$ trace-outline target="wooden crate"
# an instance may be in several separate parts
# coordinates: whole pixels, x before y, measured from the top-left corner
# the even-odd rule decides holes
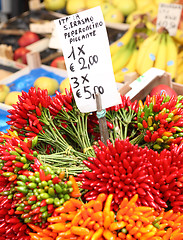
[[[132,73],[126,76],[126,82],[119,87],[118,90],[122,96],[123,95],[129,96],[132,101],[137,100],[142,100],[150,93],[153,88],[161,84],[163,84],[167,85],[173,89],[179,95],[183,95],[183,85],[181,84],[176,83],[172,81],[170,74],[162,70],[154,68],[151,68],[145,73],[141,76],[139,78],[137,73]]]

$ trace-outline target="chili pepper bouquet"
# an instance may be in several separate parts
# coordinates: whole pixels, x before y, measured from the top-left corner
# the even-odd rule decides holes
[[[163,95],[147,96],[144,102],[140,101],[131,102],[129,98],[121,95],[121,104],[106,109],[106,117],[109,134],[109,138],[106,145],[100,140],[99,121],[96,113],[81,113],[77,107],[71,91],[66,90],[65,95],[57,92],[55,97],[51,98],[45,90],[31,88],[28,93],[23,91],[18,101],[8,113],[10,129],[0,135],[0,225],[1,239],[57,239],[164,239],[183,239],[182,219],[183,205],[183,165],[182,161],[183,137],[183,96],[171,97]]]

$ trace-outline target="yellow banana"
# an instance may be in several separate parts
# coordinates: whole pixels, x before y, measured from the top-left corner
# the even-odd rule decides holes
[[[166,34],[163,33],[161,37],[161,41],[159,46],[156,58],[154,65],[154,67],[162,70],[165,70],[166,66],[166,55],[167,49],[166,38]]]
[[[183,57],[181,60],[177,65],[177,76],[181,73],[183,72]]]
[[[175,79],[177,70],[177,59],[178,53],[176,45],[172,37],[168,34],[167,35],[167,55],[166,64],[166,68],[165,70],[171,74],[172,79]]]
[[[129,43],[128,45],[124,46],[124,47],[123,51],[118,51],[114,56],[112,59],[113,70],[114,72],[115,73],[125,66],[128,62],[132,54],[135,47],[135,40],[136,39],[132,38]]]
[[[158,51],[159,43],[160,45],[161,34],[157,34],[157,37],[155,38],[151,44],[150,46],[150,43],[141,62],[140,66],[138,70],[138,72],[141,76],[143,74],[148,70],[153,67],[154,63],[155,62]]]
[[[177,29],[176,35],[172,37],[178,42],[178,43],[183,44],[183,30],[179,29]]]
[[[150,3],[152,4],[148,4],[144,7],[140,9],[135,10],[135,11],[128,15],[127,20],[126,18],[126,22],[129,24],[132,23],[135,16],[144,14],[148,14],[150,15],[152,19],[157,16],[158,10],[158,9],[154,3]]]
[[[183,84],[183,72],[180,73],[180,75],[179,73],[175,79],[175,82],[178,83]]]
[[[123,46],[128,44],[131,38],[132,38],[135,31],[135,27],[140,21],[140,19],[138,19],[134,21],[133,24],[130,25],[130,27],[126,33],[119,39],[110,45],[110,49],[111,55],[112,56]]]
[[[136,71],[139,73],[141,66],[143,60],[149,48],[157,37],[158,35],[158,33],[155,33],[151,35],[143,41],[143,42],[140,46],[138,52],[138,54],[136,64]]]
[[[118,71],[115,75],[115,81],[118,82],[122,82],[124,81],[124,77],[127,73],[131,72],[135,72],[135,63],[137,59],[138,50],[135,48],[133,53],[127,65],[123,68]]]

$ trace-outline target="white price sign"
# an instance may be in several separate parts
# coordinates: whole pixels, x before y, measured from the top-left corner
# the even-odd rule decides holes
[[[111,58],[108,37],[102,12],[100,7],[96,7],[85,11],[55,20],[56,27],[60,41],[65,61],[68,74],[75,99],[78,107],[81,112],[92,112],[97,110],[95,94],[100,92],[102,104],[102,108],[107,108],[115,105],[121,103],[120,95],[117,90],[116,84],[113,71]]]
[[[168,31],[171,36],[177,35],[176,34],[181,15],[182,9],[182,5],[176,4],[172,4],[160,3],[159,6],[157,19],[157,23],[156,24],[157,30],[162,27],[165,27]]]

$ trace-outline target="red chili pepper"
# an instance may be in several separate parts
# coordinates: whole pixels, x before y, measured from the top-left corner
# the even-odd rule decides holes
[[[44,170],[40,168],[39,171],[40,179],[41,181],[45,181],[46,180],[46,176]]]
[[[24,163],[20,162],[16,162],[14,165],[19,168],[22,168],[24,165]]]

